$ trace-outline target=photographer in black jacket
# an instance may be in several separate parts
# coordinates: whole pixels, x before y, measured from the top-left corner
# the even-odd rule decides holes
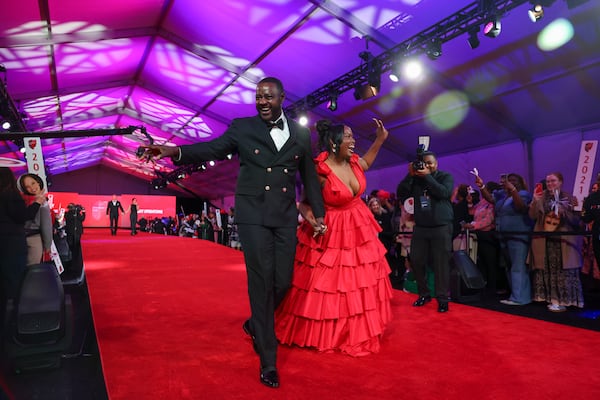
[[[67,241],[72,250],[74,246],[79,246],[81,237],[83,233],[83,221],[85,220],[86,214],[85,208],[78,204],[69,203],[66,210],[65,217]]]
[[[453,178],[449,173],[438,170],[438,163],[434,152],[420,150],[418,154],[420,160],[408,164],[409,171],[405,178],[399,183],[397,190],[397,197],[403,202],[410,197],[414,197],[414,213],[415,225],[411,242],[411,265],[417,283],[419,296],[413,305],[419,308],[432,300],[426,281],[426,267],[431,258],[435,281],[435,289],[439,312],[448,312],[449,262],[452,249],[453,209],[450,201],[454,184]]]

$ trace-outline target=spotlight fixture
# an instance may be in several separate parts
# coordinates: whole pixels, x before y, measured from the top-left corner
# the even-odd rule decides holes
[[[543,5],[539,4],[535,4],[532,8],[528,10],[528,15],[531,21],[535,23],[536,22],[543,17],[544,13]]]
[[[491,38],[495,38],[500,34],[501,30],[501,23],[499,18],[495,17],[494,17],[488,21],[484,26],[483,31],[484,35]]]
[[[360,84],[355,87],[354,94],[354,98],[357,100],[365,100],[369,98],[377,96],[377,95],[379,91],[379,87],[373,86],[367,83],[365,84]]]
[[[480,30],[479,26],[474,26],[476,27],[473,27],[468,30],[468,34],[469,36],[467,40],[469,45],[471,49],[475,49],[480,45],[480,41],[478,37],[478,33]]]
[[[11,122],[6,120],[1,123],[1,125],[2,129],[7,131],[10,130],[11,126]]]
[[[404,65],[402,75],[408,79],[409,81],[416,82],[423,78],[424,74],[423,66],[421,62],[415,59],[407,61]]]
[[[356,100],[365,100],[375,96],[379,93],[381,82],[381,66],[369,51],[365,51],[358,54],[360,58],[365,61],[366,66],[367,82],[365,83],[358,83],[355,87],[354,96]]]
[[[331,111],[336,111],[338,106],[338,97],[337,93],[334,93],[330,94],[328,103],[327,104],[327,108]]]
[[[442,54],[442,43],[440,39],[438,38],[432,38],[427,46],[426,51],[425,51],[427,55],[431,60],[435,60],[441,56]]]
[[[159,178],[154,178],[151,182],[151,184],[155,190],[158,190],[164,188],[168,185],[168,183],[167,179],[161,177]]]
[[[303,126],[307,126],[309,122],[309,120],[306,112],[304,110],[300,115],[298,121],[299,124]]]

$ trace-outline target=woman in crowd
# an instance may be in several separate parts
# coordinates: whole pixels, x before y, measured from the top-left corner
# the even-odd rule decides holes
[[[461,234],[463,224],[472,221],[472,215],[470,215],[467,200],[469,186],[465,184],[460,184],[454,188],[451,200],[453,208],[453,231],[452,235],[453,241],[453,249],[456,250],[460,249],[461,238],[457,237]]]
[[[25,221],[33,219],[38,212],[40,207],[45,201],[45,197],[41,194],[35,197],[35,201],[28,208],[17,189],[16,180],[11,170],[6,167],[0,167],[0,327],[2,326],[3,316],[6,300],[16,298],[24,276],[27,262],[27,245],[25,233]]]
[[[584,303],[580,274],[580,269],[582,265],[581,251],[582,240],[580,235],[570,235],[560,236],[556,235],[540,236],[532,237],[530,263],[534,273],[533,287],[534,301],[544,301],[548,303],[548,309],[553,312],[564,312],[567,306],[583,307]],[[577,199],[562,190],[563,176],[558,171],[546,175],[546,190],[539,188],[534,191],[533,200],[529,207],[529,216],[535,220],[535,231],[553,232],[557,231],[564,232],[578,230],[579,219],[573,208],[577,205]]]
[[[528,191],[524,179],[518,174],[512,173],[501,177],[502,190],[497,190],[491,195],[483,185],[482,189],[482,196],[495,207],[495,216],[496,230],[499,234],[500,247],[508,266],[508,279],[511,291],[510,298],[500,301],[504,304],[514,306],[529,304],[531,300],[531,283],[526,262],[529,250],[530,238],[528,234],[521,235],[513,232],[529,232],[532,228],[531,220],[528,215],[528,206],[531,200],[531,195]],[[478,176],[476,184],[481,187],[482,182]]]
[[[28,253],[27,266],[38,264],[43,261],[49,261],[53,237],[53,223],[48,202],[44,201],[34,218],[30,219],[25,222],[25,228],[27,239]],[[44,185],[43,181],[37,174],[28,173],[21,176],[18,181],[18,185],[19,189],[24,195],[36,198],[40,196],[45,196]]]
[[[305,221],[299,226],[293,283],[285,299],[276,311],[276,333],[281,343],[315,348],[320,351],[339,351],[354,356],[362,356],[379,351],[380,339],[391,316],[390,300],[392,292],[388,275],[390,270],[385,258],[386,250],[377,237],[381,229],[361,197],[366,187],[365,171],[371,166],[388,133],[381,120],[375,120],[377,128],[375,141],[361,159],[354,151],[355,142],[352,131],[348,126],[333,125],[328,121],[320,120],[317,125],[321,147],[327,149],[316,158],[316,166],[322,188],[326,209],[325,223],[328,228],[324,236],[315,236],[313,226],[315,218],[306,203],[300,203],[300,209]]]
[[[378,236],[380,240],[386,249],[386,258],[391,269],[390,279],[392,284],[401,283],[403,276],[403,270],[401,273],[400,269],[399,260],[396,254],[395,232],[393,228],[392,221],[393,214],[390,212],[385,210],[379,197],[373,197],[368,200],[367,204],[377,222],[381,229]]]
[[[131,203],[129,207],[125,213],[129,213],[130,218],[130,223],[131,235],[133,236],[137,234],[137,227],[138,207],[138,203],[136,197],[132,198]]]
[[[474,230],[477,238],[477,263],[487,283],[487,287],[494,291],[501,289],[505,294],[507,284],[498,284],[506,281],[506,277],[498,277],[498,271],[499,245],[495,231],[495,215],[494,205],[483,197],[473,205],[473,221],[464,225],[464,229]],[[485,185],[485,189],[488,193],[492,193],[500,187],[496,182],[490,181]],[[475,182],[481,192],[484,190],[483,180],[476,176]]]

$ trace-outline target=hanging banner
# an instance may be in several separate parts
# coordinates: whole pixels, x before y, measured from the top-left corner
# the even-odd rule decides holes
[[[28,172],[38,175],[43,180],[45,188],[47,189],[43,155],[42,152],[41,139],[38,137],[25,137],[24,140],[25,152],[28,170]]]
[[[581,211],[584,198],[588,196],[590,187],[594,179],[592,175],[593,173],[598,141],[594,140],[583,140],[581,146],[573,193],[573,196],[578,199],[578,204],[575,208],[576,211]]]

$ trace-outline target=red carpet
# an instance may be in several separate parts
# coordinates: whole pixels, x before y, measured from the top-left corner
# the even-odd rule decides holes
[[[258,378],[258,359],[240,327],[249,314],[244,266],[241,252],[201,240],[144,234],[132,238],[125,230],[114,237],[106,230],[87,229],[83,238],[84,258],[93,315],[108,393],[112,400],[123,399],[396,399],[600,399],[599,333],[452,303],[448,314],[437,314],[435,301],[420,309],[410,306],[416,296],[396,291],[393,303],[394,319],[388,327],[380,354],[355,359],[341,354],[321,354],[308,350],[281,346],[279,351],[280,389],[270,389],[260,384]]]

